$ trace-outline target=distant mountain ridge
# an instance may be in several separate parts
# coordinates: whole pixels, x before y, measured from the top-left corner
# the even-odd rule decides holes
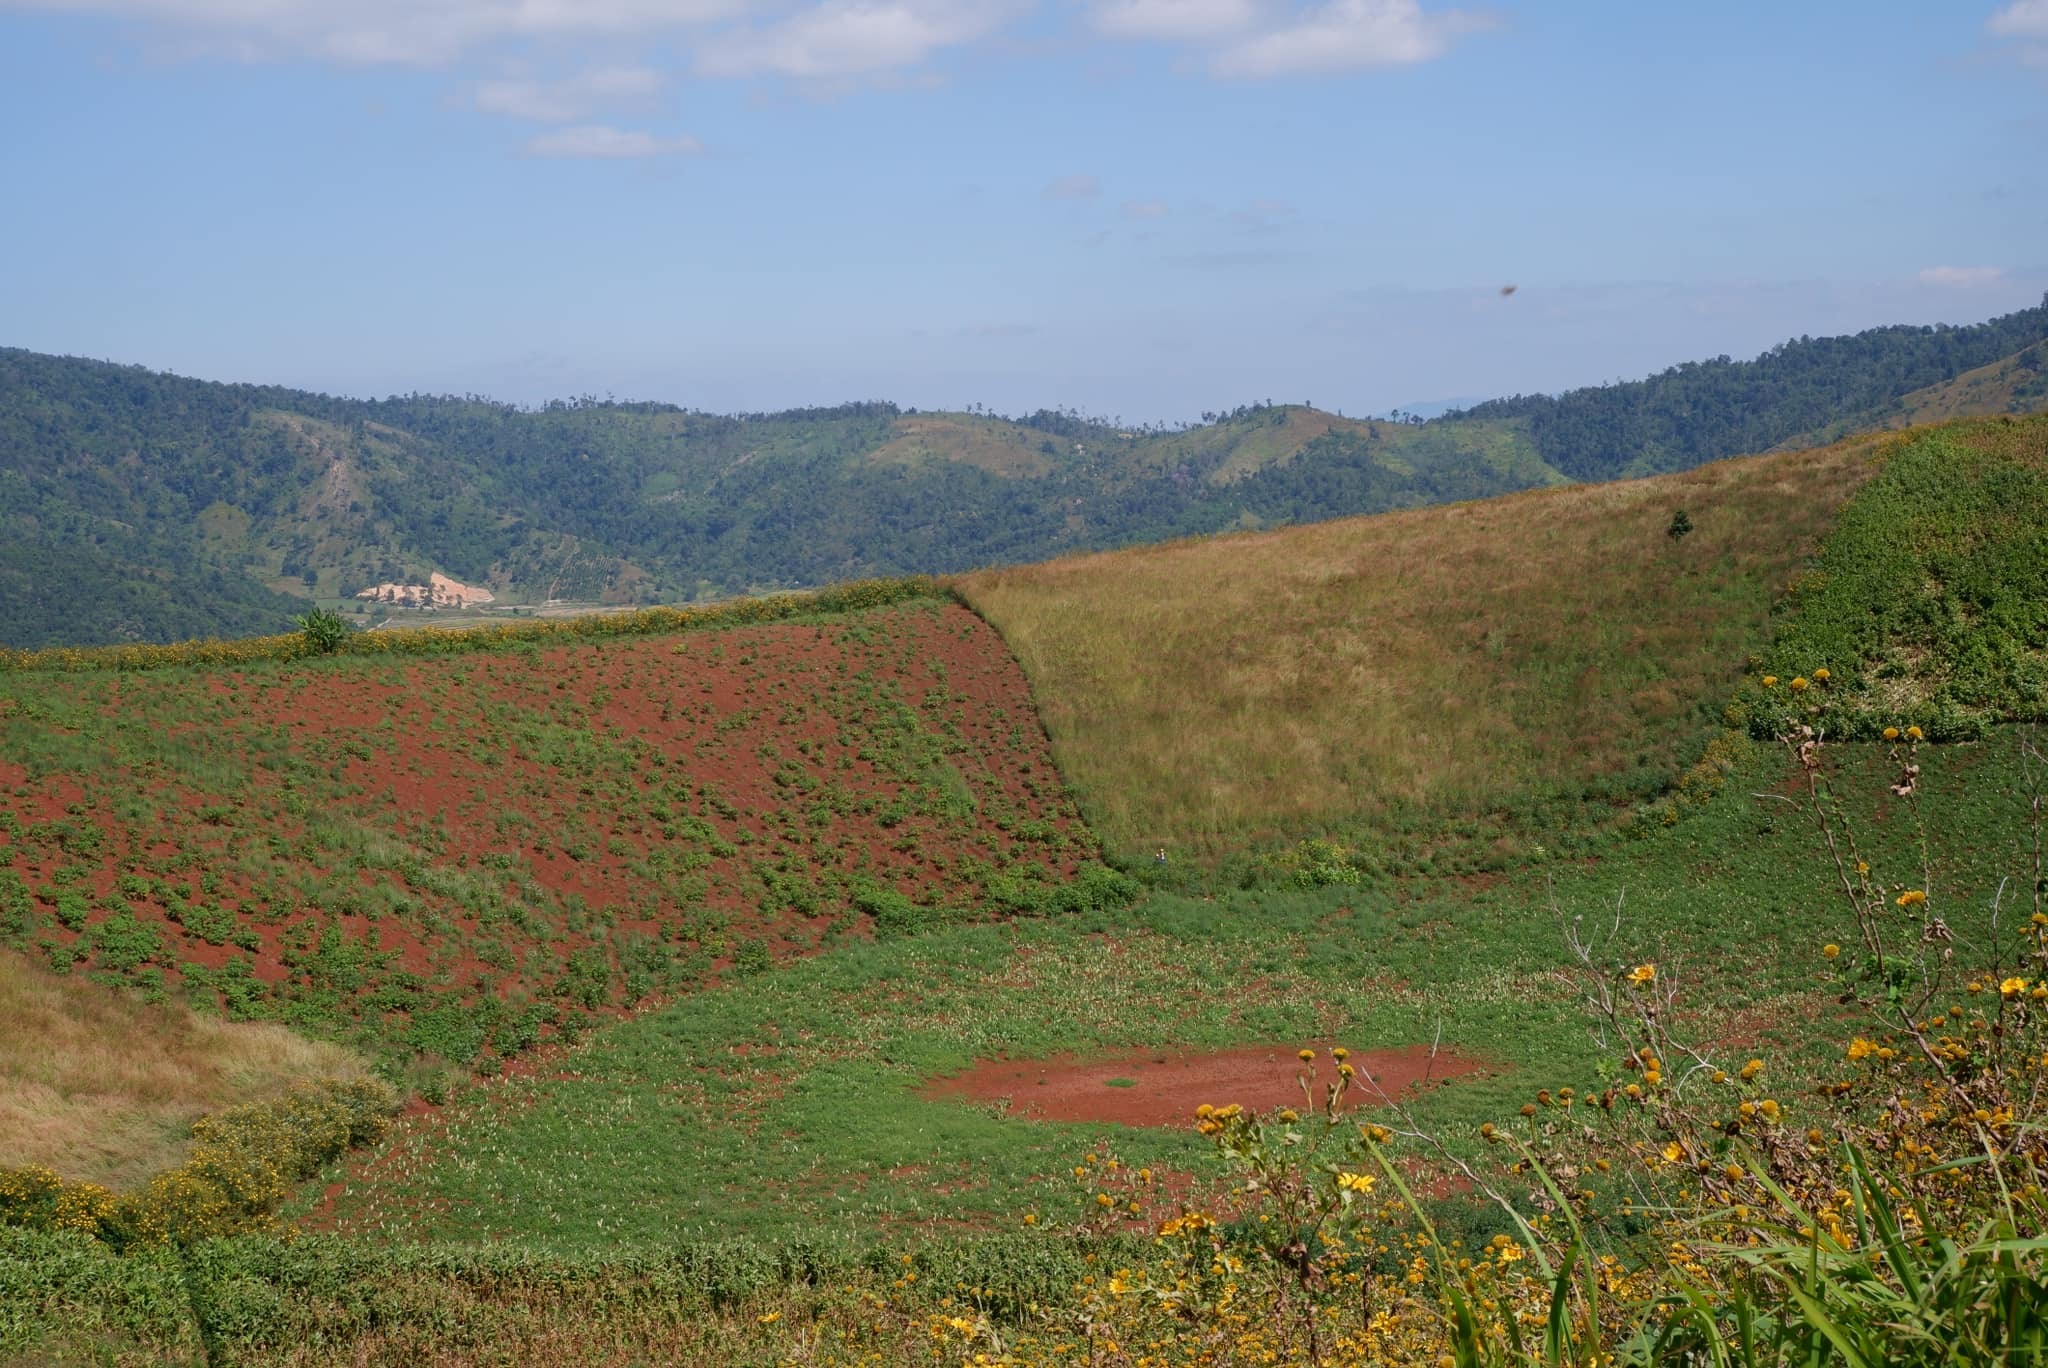
[[[2048,324],[2044,305],[1967,327],[1877,329],[1848,338],[1797,339],[1747,363],[1718,358],[1621,385],[1489,402],[1425,422],[1352,419],[1297,405],[1250,405],[1185,428],[1126,429],[1063,410],[1010,419],[981,413],[907,411],[883,402],[722,417],[654,403],[556,401],[531,410],[472,397],[409,396],[361,402],[282,388],[194,380],[108,363],[0,348],[0,644],[18,647],[276,631],[310,601],[344,604],[377,583],[423,584],[436,572],[491,591],[501,603],[674,600],[908,572],[942,573],[1235,528],[1269,526],[1482,497],[1525,488],[1686,468],[1731,454],[1825,441],[1842,425],[1876,426],[1916,412],[2048,408],[2038,369]]]
[[[2039,306],[1971,326],[1890,326],[1841,337],[1801,338],[1780,344],[1750,362],[1722,357],[1674,366],[1649,378],[1551,396],[1519,396],[1474,406],[1446,418],[1523,420],[1541,457],[1575,480],[1595,480],[1673,472],[1728,455],[1769,450],[1800,434],[1824,432],[1833,424],[1885,414],[1906,395],[2022,352],[2048,336],[2048,295]]]

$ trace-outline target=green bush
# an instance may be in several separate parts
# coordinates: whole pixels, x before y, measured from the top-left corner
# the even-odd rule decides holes
[[[307,613],[294,618],[294,622],[299,628],[304,653],[312,655],[329,655],[338,651],[350,632],[349,624],[336,612],[321,608],[314,608]]]
[[[381,1139],[397,1106],[396,1094],[380,1081],[359,1079],[300,1084],[276,1099],[228,1109],[194,1123],[192,1154],[182,1166],[153,1178],[141,1191],[117,1196],[96,1185],[66,1181],[42,1166],[0,1169],[0,1226],[77,1233],[123,1247],[181,1245],[201,1238],[272,1229],[277,1211],[299,1183],[348,1150]]]

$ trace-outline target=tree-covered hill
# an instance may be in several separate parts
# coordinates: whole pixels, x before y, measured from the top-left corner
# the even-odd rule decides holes
[[[1681,364],[1643,380],[1567,392],[1557,396],[1520,396],[1483,404],[1446,418],[1521,419],[1540,457],[1575,480],[1596,480],[1679,471],[1728,454],[1770,450],[1804,434],[1821,434],[1846,421],[1875,426],[1896,413],[1903,397],[2026,350],[2048,336],[2048,296],[2041,305],[1973,326],[1885,327],[1839,338],[1801,338],[1783,343],[1752,361],[1714,360]],[[2048,405],[2048,395],[2036,395],[2027,411]]]
[[[1496,402],[1427,422],[1348,419],[1300,405],[1251,404],[1182,428],[1127,429],[1060,409],[1009,419],[982,413],[921,413],[874,402],[765,414],[711,415],[665,405],[571,400],[528,409],[470,397],[407,396],[364,402],[280,388],[205,382],[114,364],[0,348],[0,644],[19,647],[278,630],[306,600],[341,602],[373,583],[422,581],[433,571],[493,590],[501,602],[674,600],[898,573],[940,573],[1188,535],[1392,510],[1577,480],[1686,468],[1730,454],[1823,440],[1845,424],[1879,424],[1991,364],[2000,380],[1975,386],[2015,411],[2048,405],[2028,366],[2048,332],[2047,305],[1967,328],[1884,328],[1852,337],[1791,342],[1752,362],[1698,362],[1631,384]]]

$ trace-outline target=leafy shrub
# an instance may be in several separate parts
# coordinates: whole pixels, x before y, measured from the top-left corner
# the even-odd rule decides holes
[[[316,607],[305,614],[292,619],[299,628],[303,653],[311,655],[329,655],[338,651],[350,632],[349,624],[335,611]]]
[[[877,936],[886,937],[914,934],[941,924],[950,919],[949,915],[939,910],[920,906],[902,893],[864,879],[850,890],[852,903],[856,909],[872,918]]]
[[[200,1119],[193,1127],[193,1149],[184,1165],[156,1177],[138,1192],[117,1196],[95,1185],[69,1182],[38,1166],[0,1170],[0,1225],[87,1234],[121,1246],[156,1246],[274,1228],[276,1212],[296,1185],[351,1148],[382,1138],[397,1098],[385,1084],[370,1080],[330,1080],[297,1086],[274,1100],[237,1107]]]
[[[25,1365],[83,1363],[181,1365],[205,1362],[204,1348],[193,1316],[183,1268],[176,1251],[118,1251],[78,1230],[32,1230],[0,1222],[0,1362]]]
[[[1306,839],[1297,844],[1287,863],[1292,865],[1291,883],[1304,889],[1331,886],[1358,885],[1364,881],[1364,872],[1353,860],[1354,852],[1349,848],[1328,839]]]
[[[2038,456],[2038,426],[1972,428],[1968,436],[1944,429],[1901,441],[1890,453],[1884,468],[1845,508],[1811,572],[1795,582],[1782,608],[1789,618],[1767,657],[1756,662],[1757,692],[1745,700],[1752,734],[1768,740],[1793,723],[1807,723],[1835,738],[1872,737],[1885,725],[1919,724],[1931,740],[1976,739],[1993,720],[2042,717],[2044,669],[2048,669],[2048,465]],[[1800,677],[1813,682],[1816,666],[1834,670],[1833,687],[1794,698],[1782,685]],[[1773,693],[1760,684],[1767,674],[1782,681]]]

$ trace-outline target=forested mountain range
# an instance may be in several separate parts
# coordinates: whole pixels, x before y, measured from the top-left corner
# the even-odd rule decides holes
[[[1687,363],[1641,381],[1484,404],[1425,422],[1349,419],[1299,405],[1253,404],[1185,428],[1126,429],[1061,410],[1008,419],[980,413],[920,413],[883,402],[721,417],[658,404],[563,400],[530,410],[473,397],[410,396],[363,402],[280,388],[206,382],[102,362],[0,348],[0,643],[14,647],[278,630],[310,600],[339,600],[380,581],[418,582],[437,570],[516,602],[673,600],[904,572],[942,572],[1236,527],[1296,522],[1476,497],[1545,484],[1659,472],[1924,415],[2048,408],[2048,299],[2041,306],[1970,327],[1889,327],[1842,338],[1796,339],[1754,360]]]

